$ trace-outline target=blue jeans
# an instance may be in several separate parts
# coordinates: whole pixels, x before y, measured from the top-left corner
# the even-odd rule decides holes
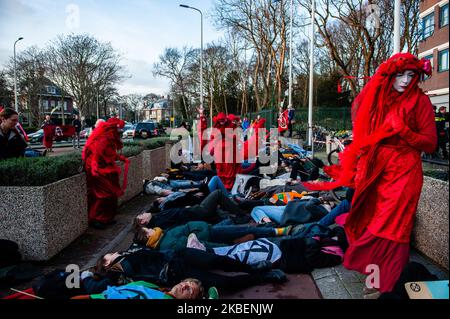
[[[268,218],[273,221],[279,224],[283,215],[286,206],[257,206],[252,210],[251,215],[254,220],[258,223],[260,223],[261,222],[263,218]]]
[[[329,213],[318,222],[318,224],[325,226],[329,226],[335,223],[335,218],[341,215],[350,211],[351,206],[348,200],[344,199],[341,203],[331,210],[331,212]]]
[[[234,240],[249,234],[254,234],[255,238],[259,238],[272,237],[276,235],[275,229],[271,227],[265,227],[243,226],[235,226],[237,225],[223,226],[215,225],[210,228],[210,235],[209,242],[220,243],[232,243]]]
[[[193,188],[198,187],[202,185],[202,182],[186,180],[170,180],[170,185],[174,190],[185,189]]]
[[[209,181],[208,187],[210,191],[210,193],[214,192],[216,190],[221,190],[224,195],[228,197],[232,196],[231,195],[225,187],[223,183],[220,178],[221,177],[215,176]]]

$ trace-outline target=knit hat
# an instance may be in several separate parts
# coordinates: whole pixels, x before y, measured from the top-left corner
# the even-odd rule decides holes
[[[152,236],[149,237],[147,242],[146,245],[148,247],[154,249],[158,246],[159,242],[161,239],[163,234],[163,230],[161,228],[157,227],[155,228],[153,228],[154,232]]]

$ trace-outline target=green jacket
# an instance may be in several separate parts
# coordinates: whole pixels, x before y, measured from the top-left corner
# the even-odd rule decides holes
[[[198,239],[202,242],[208,241],[210,237],[210,225],[205,222],[188,222],[187,224],[175,227],[171,229],[164,232],[157,248],[161,250],[178,250],[186,247],[188,237],[191,233],[195,233]]]

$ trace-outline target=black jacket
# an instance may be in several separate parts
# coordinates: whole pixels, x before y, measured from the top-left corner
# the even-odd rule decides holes
[[[0,128],[0,160],[5,159],[23,157],[27,146],[27,143],[24,138],[15,128],[5,135]]]

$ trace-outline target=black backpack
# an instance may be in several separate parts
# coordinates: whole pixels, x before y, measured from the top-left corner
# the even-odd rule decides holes
[[[3,267],[11,266],[17,264],[21,261],[21,255],[19,251],[19,247],[18,244],[12,241],[8,240],[0,239],[0,268],[5,268]]]

